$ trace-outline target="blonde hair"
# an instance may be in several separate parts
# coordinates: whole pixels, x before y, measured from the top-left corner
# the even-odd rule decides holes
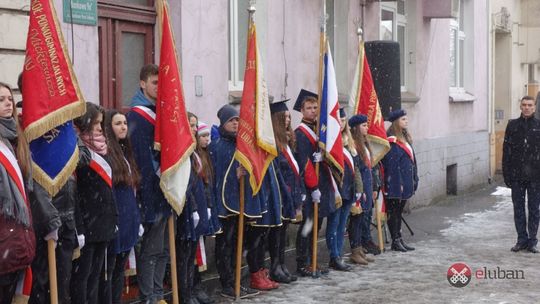
[[[397,140],[403,143],[407,143],[412,144],[413,142],[412,138],[410,134],[407,129],[401,128],[399,125],[399,119],[398,119],[394,121],[393,121],[391,125],[388,129],[387,134],[389,136],[394,136],[398,139]]]

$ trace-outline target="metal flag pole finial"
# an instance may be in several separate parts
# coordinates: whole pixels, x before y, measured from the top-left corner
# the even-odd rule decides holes
[[[256,9],[255,4],[256,4],[256,0],[251,0],[249,1],[249,5],[248,10],[247,8],[249,14],[252,15],[255,13]]]
[[[353,23],[356,27],[357,28],[356,31],[358,37],[362,39],[363,37],[363,31],[360,18],[359,19],[358,17],[354,19]]]

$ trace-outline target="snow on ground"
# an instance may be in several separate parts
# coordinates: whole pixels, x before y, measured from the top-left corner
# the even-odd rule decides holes
[[[535,255],[527,252],[513,253],[509,251],[516,239],[513,217],[512,205],[507,188],[498,188],[494,195],[493,207],[480,212],[466,213],[457,218],[448,219],[450,226],[431,237],[413,242],[411,239],[410,244],[416,247],[416,251],[404,253],[387,252],[376,257],[376,261],[368,266],[355,266],[352,272],[343,272],[331,271],[328,276],[319,279],[303,278],[296,282],[247,300],[241,303],[268,303],[279,304],[300,303],[304,304],[317,303],[534,303],[540,303],[540,275],[539,254]],[[463,288],[457,288],[450,285],[446,275],[449,267],[456,262],[466,263],[473,271],[471,282]],[[505,270],[523,270],[524,280],[492,279],[476,279],[474,273],[484,267],[492,271],[498,268]]]

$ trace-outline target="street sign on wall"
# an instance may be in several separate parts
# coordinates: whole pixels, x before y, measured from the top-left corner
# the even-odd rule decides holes
[[[97,0],[63,0],[63,21],[66,23],[70,23],[86,25],[97,25]]]

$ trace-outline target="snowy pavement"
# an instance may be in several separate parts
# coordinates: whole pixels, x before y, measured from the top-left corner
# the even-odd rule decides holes
[[[343,272],[331,271],[328,276],[318,279],[303,279],[288,285],[283,285],[278,290],[267,292],[252,299],[242,300],[241,303],[303,303],[500,303],[540,303],[540,254],[532,254],[527,252],[511,253],[510,249],[516,241],[516,234],[513,222],[513,212],[508,188],[499,188],[493,193],[485,192],[469,198],[472,212],[464,212],[454,217],[444,210],[467,210],[466,202],[460,204],[459,208],[452,205],[428,207],[408,220],[416,234],[413,238],[404,230],[408,243],[416,247],[415,251],[406,253],[386,252],[376,257],[376,261],[367,266],[355,266],[352,272]],[[450,266],[457,262],[466,263],[472,270],[472,276],[468,285],[461,288],[453,287],[446,278]],[[492,278],[498,267],[500,276],[503,269],[506,273],[523,274],[523,279],[480,279],[476,277],[478,270],[489,270]],[[422,220],[434,227],[440,226],[445,228],[434,231],[421,230]],[[228,303],[221,298],[219,303]],[[484,201],[475,204],[474,200]]]

